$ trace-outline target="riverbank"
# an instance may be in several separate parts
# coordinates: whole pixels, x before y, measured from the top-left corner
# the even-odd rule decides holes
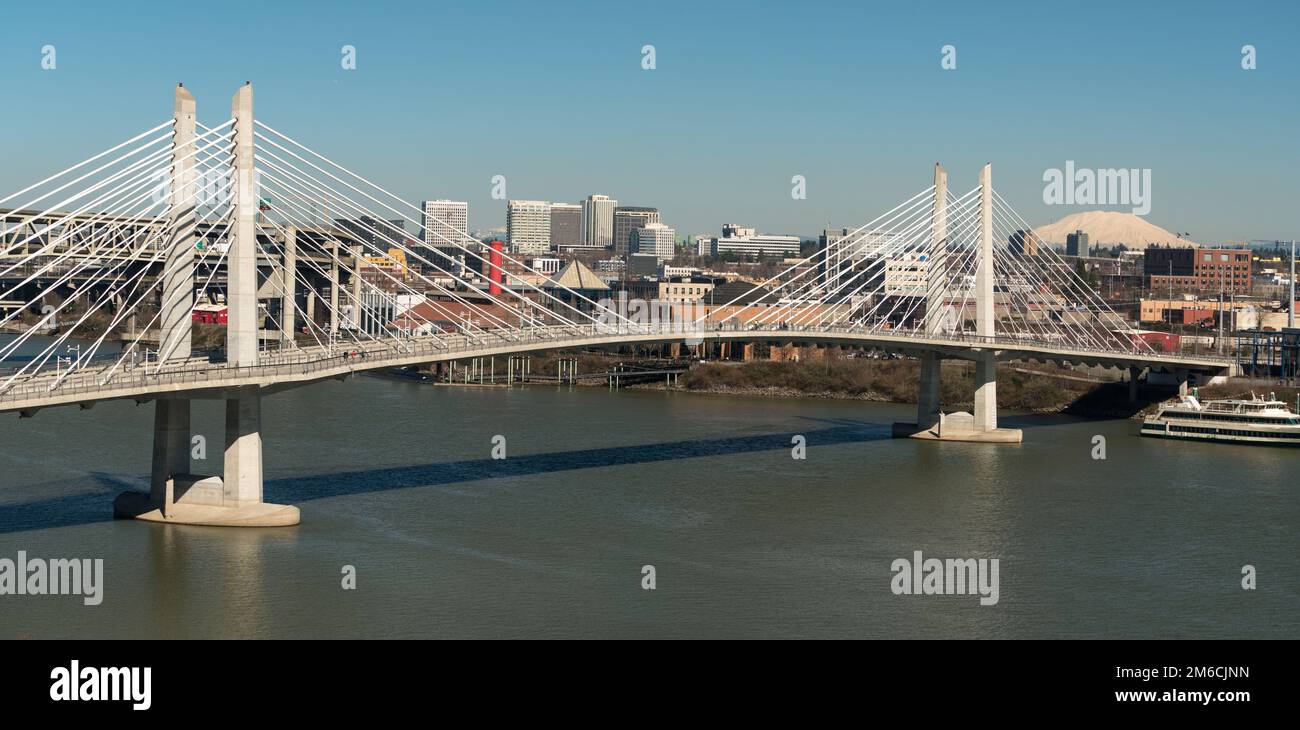
[[[915,403],[919,376],[919,361],[907,359],[841,358],[803,362],[771,361],[694,363],[670,384],[666,378],[622,386],[627,388],[747,396],[812,398],[907,404]],[[1106,382],[1079,371],[1047,365],[1004,365],[998,367],[998,399],[1000,408],[1029,413],[1062,413],[1099,418],[1128,418],[1147,405],[1169,397],[1169,388],[1141,388],[1138,403],[1129,403],[1127,382]],[[973,409],[973,364],[952,359],[943,363],[941,371],[941,401],[945,411]],[[606,372],[617,362],[629,363],[628,357],[585,353],[579,356],[579,373]],[[552,352],[535,357],[532,373],[549,374],[556,371]],[[578,379],[580,385],[607,387],[606,380]]]
[[[913,360],[855,359],[813,363],[769,362],[700,364],[681,376],[674,389],[693,392],[758,396],[830,398],[906,404],[915,403],[920,364]],[[1160,404],[1176,394],[1171,387],[1139,385],[1137,402],[1130,402],[1128,382],[1106,381],[1081,375],[1078,371],[1046,365],[1019,365],[1003,364],[998,367],[998,407],[1025,413],[1061,413],[1092,418],[1142,418],[1154,414]],[[1225,383],[1197,388],[1201,400],[1256,397],[1278,399],[1300,412],[1300,388],[1279,385],[1273,382],[1234,378]],[[973,364],[950,360],[944,363],[941,375],[941,402],[945,411],[972,409]],[[663,384],[633,387],[664,389]]]
[[[787,397],[810,397],[896,403],[915,403],[920,364],[916,360],[857,358],[816,362],[705,363],[692,368],[679,379],[675,389],[694,392]],[[1022,412],[1043,413],[1067,413],[1098,417],[1131,417],[1136,407],[1128,402],[1127,383],[1098,381],[1072,370],[1045,366],[1032,367],[1000,365],[998,375],[998,401],[1001,408]],[[940,387],[943,410],[971,410],[974,389],[973,364],[950,360],[941,367]],[[661,384],[636,387],[665,387]]]
[[[625,382],[621,387],[635,389],[781,398],[809,398],[905,404],[915,404],[920,362],[906,359],[842,358],[799,362],[763,361],[694,363],[671,383],[659,378],[644,383]],[[1175,395],[1171,386],[1139,386],[1137,402],[1130,402],[1128,382],[1100,379],[1084,371],[1041,364],[1000,364],[998,370],[998,407],[1022,413],[1060,413],[1091,418],[1140,418],[1155,412],[1157,405]],[[941,372],[941,403],[945,412],[973,409],[973,363],[956,360],[944,361]],[[1294,404],[1300,390],[1262,382],[1235,379],[1224,384],[1199,388],[1202,399],[1248,397],[1252,391],[1261,398],[1271,394],[1289,404]],[[570,356],[579,359],[577,385],[609,387],[605,376],[591,377],[591,373],[605,373],[617,364],[639,361],[624,355],[584,353]],[[533,377],[554,376],[557,355],[545,352],[533,358]]]

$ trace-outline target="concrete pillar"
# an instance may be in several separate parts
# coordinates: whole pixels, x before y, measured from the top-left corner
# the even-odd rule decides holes
[[[253,101],[251,84],[244,84],[232,99],[232,115],[235,119],[236,220],[235,237],[228,254],[228,362],[240,366],[255,366],[258,358],[257,246],[255,236],[255,220],[257,205],[253,163]],[[226,411],[223,492],[226,503],[253,503],[262,501],[262,454],[260,434],[260,393],[257,386],[238,387],[234,395],[226,398]]]
[[[307,294],[306,311],[306,315],[311,325],[315,325],[316,319],[315,315],[317,294],[316,290],[313,288],[308,290]]]
[[[226,399],[224,470],[224,498],[227,503],[253,503],[262,501],[262,447],[260,433],[260,391],[256,385],[237,388],[235,394]]]
[[[157,399],[155,406],[154,448],[149,498],[133,490],[119,495],[114,504],[115,516],[170,523],[237,526],[284,526],[298,524],[300,516],[297,507],[263,504],[262,451],[260,433],[260,388],[254,385],[230,389],[226,395],[224,470],[222,479],[189,477],[190,409],[186,399]],[[257,270],[255,229],[256,197],[253,163],[252,88],[248,83],[235,94],[231,108],[236,121],[233,172],[236,182],[233,234],[228,255],[228,300],[227,359],[233,366],[256,366],[258,354]],[[178,110],[187,108],[178,91]]]
[[[232,98],[232,115],[235,119],[234,172],[236,183],[234,238],[227,255],[228,273],[227,303],[228,307],[227,346],[227,362],[236,366],[252,366],[257,364],[258,354],[257,248],[255,227],[257,207],[253,159],[253,100],[251,83],[245,83]]]
[[[940,372],[941,368],[941,357],[935,352],[926,352],[921,355],[918,397],[917,426],[921,429],[929,429],[938,423],[941,406]]]
[[[330,286],[329,332],[333,335],[337,335],[339,324],[338,316],[339,298],[339,280],[340,246],[338,242],[331,242],[328,249],[331,253]]]
[[[1138,381],[1142,368],[1130,366],[1128,370],[1129,379],[1128,396],[1130,403],[1136,403],[1138,399]]]
[[[194,241],[196,225],[194,140],[196,105],[194,98],[182,85],[175,89],[172,153],[172,176],[170,196],[172,212],[168,227],[168,243],[162,278],[159,361],[189,358],[191,352],[192,320],[194,282]]]
[[[1290,281],[1289,300],[1287,308],[1288,314],[1288,328],[1295,328],[1295,323],[1296,279],[1296,267],[1295,262],[1296,258],[1296,241],[1292,238],[1290,252]]]
[[[1185,396],[1189,394],[1189,371],[1185,369],[1175,369],[1175,380],[1178,386],[1178,394],[1181,396]]]
[[[991,431],[997,429],[996,370],[996,356],[992,350],[985,349],[976,353],[974,408],[974,427],[981,431]]]
[[[992,234],[991,165],[987,163],[981,170],[979,178],[981,192],[979,220],[980,224],[979,259],[976,282],[976,331],[980,337],[992,338],[995,334],[994,281],[994,260]],[[974,408],[974,425],[977,430],[988,431],[997,429],[996,376],[996,354],[990,345],[976,352]]]
[[[361,326],[361,305],[362,279],[360,274],[363,265],[362,256],[362,245],[354,245],[351,249],[353,267],[352,284],[353,325],[359,330]]]
[[[293,346],[296,326],[296,227],[290,225],[286,231],[284,244],[283,277],[284,281],[281,314],[283,332],[281,341],[288,346]]]
[[[991,165],[987,164],[980,170],[979,181],[981,190],[979,220],[980,224],[979,259],[976,281],[976,322],[977,336],[992,338],[995,333],[994,282],[994,260],[992,234]]]
[[[946,203],[947,191],[947,175],[944,169],[936,162],[934,178],[934,192],[931,221],[931,238],[926,269],[927,288],[926,299],[925,330],[927,334],[933,336],[939,334],[942,329],[947,288],[946,265],[947,231]]]
[[[164,500],[166,482],[171,477],[190,473],[190,432],[191,420],[190,403],[188,399],[157,399],[154,405],[155,413],[154,436],[150,498],[160,503]]]
[[[193,242],[196,225],[195,200],[195,159],[193,155],[196,124],[196,103],[189,91],[178,85],[175,91],[170,202],[173,208],[168,228],[167,251],[162,278],[159,361],[186,359],[191,355],[194,263]],[[166,481],[170,478],[190,471],[190,401],[184,398],[163,398],[155,401],[155,419],[150,498],[161,503],[165,496]],[[135,325],[133,312],[131,326],[133,332]]]

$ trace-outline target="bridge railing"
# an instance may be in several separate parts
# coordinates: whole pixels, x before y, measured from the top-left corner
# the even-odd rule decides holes
[[[287,351],[262,351],[257,365],[239,366],[204,361],[196,358],[176,363],[149,363],[117,366],[79,367],[68,373],[43,373],[0,390],[0,403],[35,401],[54,394],[75,396],[84,394],[101,396],[113,391],[146,391],[162,387],[210,382],[219,385],[249,381],[264,381],[330,371],[348,372],[382,367],[382,361],[415,361],[452,356],[458,359],[511,346],[553,343],[559,349],[577,341],[626,336],[672,336],[690,340],[692,335],[722,332],[749,332],[807,334],[879,335],[883,340],[922,339],[932,343],[1005,348],[1038,347],[1065,354],[1090,354],[1102,356],[1135,356],[1153,362],[1187,360],[1176,355],[1151,354],[1064,345],[1055,341],[1003,336],[985,337],[967,334],[929,335],[919,330],[894,330],[874,333],[859,325],[792,325],[785,323],[757,326],[735,321],[694,323],[687,327],[679,322],[637,324],[541,325],[508,331],[411,337],[389,341],[345,346],[341,343],[305,347]],[[1233,358],[1197,356],[1196,361],[1232,364]]]
[[[878,335],[885,339],[922,339],[933,342],[994,347],[1009,349],[1020,347],[1037,347],[1055,350],[1064,353],[1086,353],[1113,357],[1126,356],[1155,361],[1184,361],[1189,359],[1226,364],[1235,363],[1235,358],[1215,355],[1197,355],[1190,357],[1175,353],[1144,352],[1137,349],[1111,349],[1095,346],[1083,346],[1076,343],[1065,342],[1064,335],[1054,339],[1028,336],[1011,336],[1005,335],[983,336],[966,333],[945,333],[933,336],[922,329],[910,328],[872,331],[861,326],[841,325],[792,325],[784,323],[774,323],[768,326],[754,328],[750,331],[782,331],[855,335],[870,334]]]

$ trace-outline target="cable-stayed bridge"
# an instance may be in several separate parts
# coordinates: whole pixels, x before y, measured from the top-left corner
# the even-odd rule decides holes
[[[950,193],[946,172],[936,164],[933,184],[806,258],[725,301],[683,302],[633,310],[610,301],[603,284],[536,272],[519,254],[493,249],[438,220],[435,247],[416,242],[401,231],[431,225],[422,209],[254,118],[251,84],[236,92],[229,119],[209,127],[198,122],[194,97],[178,86],[172,118],[0,201],[0,408],[29,418],[44,408],[125,398],[155,404],[151,494],[124,493],[115,504],[118,514],[160,521],[234,525],[296,524],[297,508],[263,503],[260,417],[263,395],[311,382],[377,369],[538,351],[659,342],[813,343],[880,349],[919,357],[918,418],[909,435],[944,440],[1020,441],[1020,432],[997,427],[996,363],[1013,359],[1173,372],[1179,380],[1228,371],[1231,360],[1155,352],[1054,250],[1036,245],[1032,229],[992,187],[989,165],[966,193]],[[190,474],[190,400],[218,398],[226,402],[225,473],[220,477]],[[975,362],[974,414],[947,417],[939,401],[939,362],[947,357]],[[196,312],[220,301],[226,308],[224,348],[194,348]]]

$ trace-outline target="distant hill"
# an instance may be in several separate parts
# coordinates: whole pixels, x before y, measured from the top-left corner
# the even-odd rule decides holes
[[[1089,235],[1089,244],[1093,246],[1113,246],[1121,244],[1130,249],[1143,249],[1151,245],[1197,246],[1201,245],[1187,239],[1180,239],[1176,235],[1133,214],[1113,211],[1088,211],[1069,215],[1053,223],[1037,228],[1034,232],[1045,242],[1064,245],[1068,234],[1081,230]]]

